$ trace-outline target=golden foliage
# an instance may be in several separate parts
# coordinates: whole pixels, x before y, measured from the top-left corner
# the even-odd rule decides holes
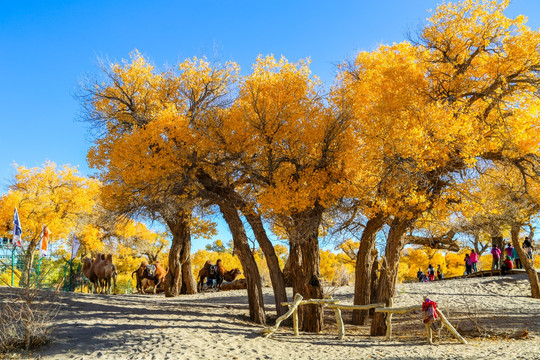
[[[250,74],[240,78],[238,66],[231,62],[222,67],[212,66],[204,59],[188,59],[171,71],[159,72],[136,51],[124,64],[114,64],[106,72],[108,81],[91,89],[88,103],[93,119],[103,123],[106,131],[88,154],[90,164],[101,171],[100,178],[104,184],[102,197],[107,208],[120,213],[150,212],[166,222],[184,210],[191,209],[201,193],[201,173],[228,186],[242,195],[250,210],[255,209],[270,217],[280,218],[317,208],[327,209],[344,197],[359,199],[362,214],[368,217],[377,213],[412,220],[445,217],[459,204],[465,217],[471,217],[481,210],[496,215],[505,212],[501,203],[487,199],[502,199],[501,194],[515,194],[519,174],[534,178],[540,148],[538,119],[540,107],[538,72],[540,68],[540,32],[527,28],[525,17],[508,18],[504,13],[508,0],[465,0],[458,3],[444,3],[435,10],[415,45],[407,42],[380,47],[372,52],[360,52],[351,64],[342,66],[329,95],[323,96],[319,79],[311,74],[308,61],[290,62],[286,58],[258,57]],[[462,254],[410,250],[399,270],[402,278],[409,278],[425,260],[440,263],[447,275],[462,273]],[[238,259],[227,253],[218,254],[201,251],[194,256],[195,272],[207,261],[222,257],[226,267],[239,267]],[[331,253],[321,252],[321,273],[329,280],[339,259]],[[98,249],[96,229],[86,229],[88,247]],[[473,196],[480,193],[488,197],[478,203],[464,200],[464,195]],[[206,233],[212,233],[212,225],[201,220],[193,220]],[[490,165],[493,169],[481,178],[471,170],[477,166],[481,170]],[[537,209],[532,212],[514,214],[521,221],[528,220]],[[508,182],[494,187],[490,177],[498,177]],[[532,186],[533,205],[537,204],[537,189]],[[20,202],[18,198],[5,199],[8,204]],[[291,235],[281,227],[278,235]],[[502,162],[513,168],[501,168]],[[230,91],[237,85],[238,93]]]
[[[39,241],[43,223],[49,228],[51,234],[49,240],[50,245],[61,243],[67,245],[71,240],[70,233],[77,233],[87,226],[86,220],[94,210],[99,190],[99,183],[95,180],[89,179],[79,175],[76,168],[68,166],[58,167],[52,162],[48,162],[40,168],[32,168],[18,167],[14,182],[9,191],[0,197],[0,233],[4,236],[8,236],[8,231],[12,229],[14,207],[17,207],[23,232],[22,237],[25,246],[35,247]]]

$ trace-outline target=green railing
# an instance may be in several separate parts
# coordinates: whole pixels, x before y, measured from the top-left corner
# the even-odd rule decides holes
[[[80,260],[65,261],[60,258],[39,257],[36,253],[34,259],[32,268],[29,273],[29,282],[40,288],[76,292],[88,291],[87,288],[88,281],[82,273],[82,265]],[[24,255],[20,248],[14,247],[9,243],[0,238],[0,286],[7,285],[14,287],[19,286],[19,280],[25,267]],[[128,276],[130,275],[125,273],[118,276],[116,290],[116,294],[130,294],[135,291],[134,287],[135,281]]]

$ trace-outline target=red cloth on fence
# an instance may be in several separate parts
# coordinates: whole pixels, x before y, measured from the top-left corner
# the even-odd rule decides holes
[[[430,323],[434,321],[438,316],[436,310],[437,305],[435,302],[430,300],[426,298],[426,299],[422,304],[423,322],[426,323]]]

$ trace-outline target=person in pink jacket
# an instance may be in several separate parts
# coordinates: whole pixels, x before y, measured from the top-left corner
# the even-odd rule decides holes
[[[498,248],[496,244],[494,244],[492,249],[491,252],[491,253],[493,257],[492,270],[499,269],[500,269],[500,264],[501,250],[499,249]]]
[[[473,272],[477,272],[477,264],[479,259],[478,258],[478,254],[473,250],[472,249],[469,258],[470,256],[470,261],[472,265],[472,270]]]

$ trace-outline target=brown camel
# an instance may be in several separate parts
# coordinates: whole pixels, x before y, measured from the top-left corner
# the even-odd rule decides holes
[[[93,269],[93,262],[90,258],[86,257],[82,260],[83,267],[82,268],[83,275],[90,281],[94,288],[94,292],[97,292],[98,282],[97,276],[96,275]],[[93,291],[92,290],[90,285],[89,288],[89,292]]]
[[[114,283],[113,294],[116,290],[116,285],[117,271],[115,266],[112,261],[112,257],[111,253],[106,256],[103,254],[99,254],[93,264],[93,269],[98,279],[100,287],[100,293],[105,294],[110,293],[111,289],[111,278]]]
[[[105,257],[103,254],[96,254],[96,256],[92,261],[89,271],[90,274],[93,274],[95,280],[93,281],[94,287],[94,293],[101,293],[101,287],[102,283],[98,277],[96,271],[96,267],[97,267],[104,261]]]
[[[163,286],[157,287],[155,281],[147,279],[148,278],[143,278],[141,282],[142,288],[142,292],[145,293],[149,293],[148,289],[151,287],[157,291],[159,294],[159,292],[163,292],[164,290]]]
[[[197,288],[199,292],[202,292],[205,278],[211,280],[216,279],[216,286],[219,290],[224,279],[225,280],[231,282],[235,280],[237,276],[241,275],[241,271],[237,268],[227,271],[223,265],[221,259],[217,259],[216,265],[211,265],[210,261],[206,261],[206,262],[202,269],[199,271]]]
[[[131,277],[133,278],[133,275],[136,274],[136,280],[137,284],[136,286],[138,293],[144,293],[142,283],[142,279],[145,279],[144,275],[146,271],[146,267],[148,266],[148,262],[146,261],[142,261],[140,267],[132,273]]]
[[[144,293],[142,281],[143,279],[147,279],[153,281],[155,285],[153,293],[155,294],[157,292],[157,288],[161,285],[163,285],[165,277],[168,271],[164,268],[158,260],[154,264],[148,265],[147,261],[143,261],[138,269],[132,273],[132,278],[134,274],[137,276],[137,289],[139,293]]]
[[[247,289],[247,280],[245,279],[237,279],[231,282],[226,282],[222,284],[221,289],[222,291],[237,290],[243,289]]]

